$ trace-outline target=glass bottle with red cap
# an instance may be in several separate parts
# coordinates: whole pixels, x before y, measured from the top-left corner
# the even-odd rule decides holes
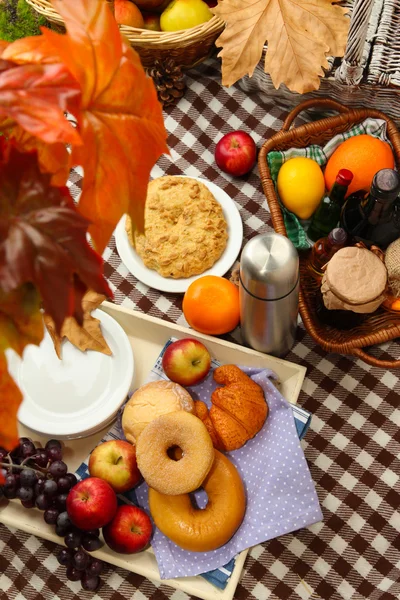
[[[313,241],[317,240],[328,235],[332,229],[337,227],[340,217],[341,212],[349,186],[353,178],[353,173],[346,169],[341,169],[338,173],[335,181],[328,195],[324,196],[319,206],[314,214],[310,225],[307,232],[308,237]]]

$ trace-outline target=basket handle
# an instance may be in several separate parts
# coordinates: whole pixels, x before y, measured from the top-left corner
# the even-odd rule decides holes
[[[368,364],[375,367],[387,369],[400,368],[400,359],[396,360],[381,360],[374,357],[370,355],[362,349],[358,348],[351,349],[351,354],[359,358]]]
[[[345,113],[349,111],[347,107],[336,101],[326,98],[320,99],[310,99],[300,103],[291,111],[285,120],[281,129],[281,131],[288,131],[299,113],[310,108],[323,108],[336,111],[340,113]]]

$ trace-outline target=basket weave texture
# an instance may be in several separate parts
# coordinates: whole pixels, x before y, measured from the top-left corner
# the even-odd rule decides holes
[[[346,50],[342,60],[332,57],[328,58],[329,67],[318,90],[302,95],[288,90],[283,84],[276,91],[269,76],[264,71],[266,46],[252,77],[246,76],[239,83],[244,91],[256,93],[276,100],[288,106],[293,106],[306,99],[328,96],[353,107],[364,106],[381,110],[400,123],[400,0],[344,0],[339,4],[348,8],[351,18]]]
[[[224,26],[223,20],[214,15],[209,21],[190,29],[177,32],[159,32],[135,28],[121,25],[120,29],[124,36],[130,41],[131,45],[138,53],[144,67],[152,67],[157,59],[162,62],[167,59],[173,59],[176,65],[185,68],[190,68],[206,59],[213,51],[214,43]],[[54,8],[49,0],[26,0],[34,9],[52,23],[59,26],[63,26],[63,21],[61,16]],[[112,4],[113,0],[107,0]]]
[[[336,134],[346,131],[356,124],[369,117],[384,119],[387,124],[387,135],[392,145],[397,168],[400,166],[400,134],[394,122],[382,112],[367,108],[350,109],[331,99],[305,100],[290,112],[280,131],[264,143],[259,154],[258,164],[263,188],[269,207],[274,229],[281,234],[287,236],[282,213],[267,162],[267,154],[274,150],[286,150],[293,147],[301,148],[314,144],[323,145]],[[367,353],[364,348],[387,342],[400,336],[400,316],[380,308],[365,318],[361,325],[349,330],[340,330],[326,325],[318,320],[317,307],[319,287],[306,266],[310,251],[300,254],[300,286],[299,309],[305,327],[311,336],[325,351],[356,356],[373,366],[384,368],[400,367],[400,360],[380,360]],[[314,121],[297,127],[291,126],[299,113],[310,108],[339,112],[339,115]]]

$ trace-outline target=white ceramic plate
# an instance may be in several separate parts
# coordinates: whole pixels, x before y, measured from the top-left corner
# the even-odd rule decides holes
[[[93,434],[111,421],[124,401],[133,379],[134,367],[133,353],[128,337],[120,325],[104,311],[96,310],[92,314],[101,321],[102,332],[113,354],[109,356],[93,351],[82,352],[66,340],[62,345],[62,360],[58,359],[50,336],[46,330],[44,338],[40,346],[28,346],[24,353],[22,361],[13,351],[7,354],[10,371],[23,393],[24,398],[18,413],[18,418],[21,423],[40,434],[61,439],[68,439],[82,437]]]
[[[211,268],[196,276],[176,279],[166,278],[145,266],[142,260],[130,243],[125,228],[126,216],[122,217],[115,231],[116,246],[121,259],[128,270],[140,281],[148,286],[161,291],[173,293],[184,293],[194,280],[205,275],[214,275],[223,276],[231,267],[235,261],[240,251],[243,238],[243,226],[239,212],[234,202],[227,193],[214,183],[198,177],[192,177],[207,186],[221,206],[228,226],[228,238],[227,245],[222,255]]]

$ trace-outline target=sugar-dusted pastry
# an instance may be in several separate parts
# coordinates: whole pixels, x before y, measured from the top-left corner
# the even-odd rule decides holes
[[[238,366],[230,364],[221,366],[215,369],[214,374],[215,381],[224,386],[216,389],[211,395],[212,406],[210,410],[202,401],[195,401],[195,414],[203,421],[209,432],[215,448],[225,451],[231,451],[239,448],[258,433],[264,424],[268,414],[268,406],[262,388],[244,373]]]
[[[242,480],[236,468],[230,460],[220,452],[215,451],[215,458],[211,469],[202,485],[208,496],[207,506],[203,509],[196,509],[193,505],[189,494],[183,494],[175,496],[162,494],[153,489],[149,488],[149,506],[152,517],[157,527],[169,538],[180,547],[190,551],[200,552],[211,551],[227,543],[237,530],[244,518],[246,506],[245,492]]]
[[[183,387],[176,383],[162,380],[153,382],[143,385],[131,396],[124,409],[122,417],[122,426],[126,439],[133,444],[136,444],[139,436],[145,427],[152,421],[161,415],[181,410],[194,413],[194,403],[192,397]]]
[[[149,424],[140,435],[136,446],[137,464],[142,475],[148,485],[163,494],[174,495],[189,493],[200,487],[211,468],[214,460],[214,448],[207,430],[202,421],[192,414],[184,411],[179,411],[160,416]],[[177,455],[173,456],[168,450],[177,447],[182,451],[181,458]]]
[[[206,185],[194,179],[174,176],[164,176],[151,181],[148,187],[145,210],[145,229],[144,234],[133,231],[131,220],[127,217],[126,226],[128,238],[147,267],[156,271],[164,277],[175,278],[184,278],[200,274],[210,268],[220,257],[225,249],[228,237],[226,221],[221,207]]]

